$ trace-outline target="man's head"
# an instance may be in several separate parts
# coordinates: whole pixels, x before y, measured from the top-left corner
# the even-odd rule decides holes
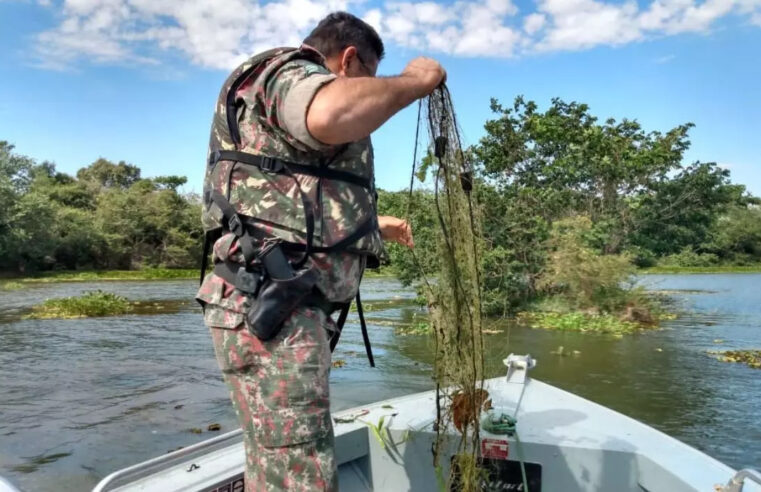
[[[327,69],[340,76],[356,77],[361,76],[374,76],[378,65],[384,54],[384,47],[382,41],[376,31],[368,24],[351,14],[344,12],[335,12],[324,18],[312,32],[305,38],[304,43],[320,51],[325,56]]]

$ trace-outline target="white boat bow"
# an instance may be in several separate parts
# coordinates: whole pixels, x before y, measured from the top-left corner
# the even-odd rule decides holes
[[[481,431],[483,466],[489,471],[481,490],[548,492],[596,491],[679,492],[686,491],[761,492],[761,476],[753,470],[737,471],[692,447],[634,419],[532,378],[527,373],[534,363],[530,356],[510,356],[506,361],[508,376],[483,381],[496,410],[516,416],[517,436],[498,435]],[[374,403],[335,413],[336,457],[339,468],[339,483],[342,491],[438,491],[431,450],[435,435],[432,429],[435,416],[435,391],[430,391]],[[235,431],[112,473],[95,487],[94,492],[119,491],[189,491],[218,492],[243,490],[244,450],[240,431]],[[449,457],[453,455],[459,436],[452,435]],[[444,477],[448,472],[448,459],[442,459]]]

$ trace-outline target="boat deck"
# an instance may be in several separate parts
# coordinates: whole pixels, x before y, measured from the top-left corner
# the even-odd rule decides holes
[[[518,438],[482,432],[482,450],[487,458],[485,465],[490,471],[483,490],[524,490],[519,462],[524,462],[530,491],[643,491],[650,492],[713,491],[725,486],[735,474],[735,470],[697,450],[649,426],[577,396],[534,379],[501,377],[484,381],[496,411],[512,415],[520,401],[516,415]],[[383,401],[335,413],[336,454],[341,491],[439,491],[432,455],[435,392],[431,391]],[[236,485],[242,486],[244,452],[239,430],[115,473],[103,480],[94,491],[179,490],[216,491],[237,490]],[[452,435],[445,456],[455,454],[459,435]],[[747,482],[742,492],[761,492],[761,485]],[[370,429],[382,420],[384,425],[379,434]],[[441,473],[446,477],[449,463],[443,458]]]

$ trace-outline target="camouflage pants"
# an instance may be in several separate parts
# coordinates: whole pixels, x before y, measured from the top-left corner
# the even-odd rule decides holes
[[[243,430],[246,455],[245,479],[246,491],[338,491],[338,486],[334,450],[334,438],[329,405],[329,385],[328,380],[331,363],[328,329],[334,329],[333,322],[322,310],[300,307],[290,316],[276,337],[264,342],[249,333],[243,325],[233,329],[210,327],[216,356],[230,391],[234,408]]]

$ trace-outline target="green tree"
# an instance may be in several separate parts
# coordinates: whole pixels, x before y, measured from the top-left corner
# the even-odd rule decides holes
[[[714,237],[712,243],[707,248],[724,259],[739,264],[749,264],[761,262],[761,207],[755,203],[746,205],[740,205],[730,208],[728,212],[719,218],[714,227],[713,233]]]
[[[102,158],[78,172],[76,178],[57,171],[53,163],[38,164],[29,158],[15,153],[12,145],[0,141],[0,268],[24,271],[57,268],[129,268],[143,266],[194,267],[199,263],[201,251],[200,200],[195,196],[181,196],[176,190],[187,181],[183,176],[164,176],[152,179],[141,179],[138,167],[121,162],[115,164]]]
[[[105,188],[119,188],[124,189],[128,188],[137,182],[140,178],[141,170],[137,167],[122,161],[116,164],[106,159],[100,158],[87,167],[80,169],[77,173],[77,178],[82,181],[92,183]]]
[[[151,180],[160,188],[175,191],[181,186],[187,183],[187,177],[181,176],[169,175],[171,176],[159,176]]]
[[[650,186],[667,178],[669,172],[679,167],[684,152],[689,146],[688,134],[691,124],[681,125],[667,132],[645,132],[637,121],[624,119],[621,123],[609,118],[602,124],[590,113],[588,105],[554,99],[547,112],[539,112],[536,103],[517,97],[509,109],[492,99],[491,109],[498,117],[485,123],[486,135],[473,150],[484,177],[507,189],[523,190],[533,197],[539,207],[538,213],[548,222],[565,215],[570,210],[590,216],[599,230],[600,247],[604,253],[619,253],[632,226],[628,200],[644,191]]]
[[[703,252],[711,241],[714,228],[720,215],[743,200],[744,186],[730,184],[728,170],[719,168],[715,163],[695,163],[683,169],[672,178],[660,180],[651,184],[646,193],[642,193],[632,205],[635,227],[631,235],[631,243],[651,251],[658,257],[678,253],[687,248]]]

